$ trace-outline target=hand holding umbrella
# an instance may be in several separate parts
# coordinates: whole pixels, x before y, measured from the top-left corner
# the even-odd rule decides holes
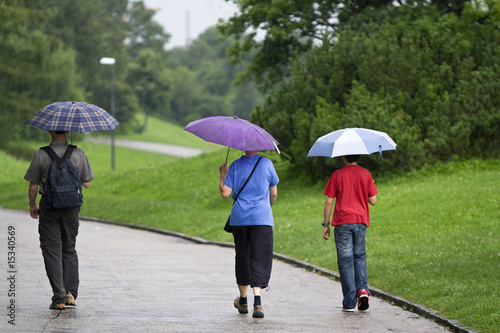
[[[219,168],[220,173],[221,177],[222,178],[220,179],[225,178],[225,177],[228,171],[227,162],[227,161],[223,163]]]

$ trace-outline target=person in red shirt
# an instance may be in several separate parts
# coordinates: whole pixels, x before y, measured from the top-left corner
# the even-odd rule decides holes
[[[373,206],[376,204],[376,198],[377,190],[371,174],[368,170],[357,165],[359,155],[343,156],[345,166],[333,173],[330,178],[324,191],[327,198],[324,206],[323,239],[328,240],[330,236],[330,218],[334,201],[335,205],[331,224],[335,226],[334,233],[337,255],[337,260],[343,295],[343,303],[342,312],[353,312],[357,304],[358,310],[363,311],[369,308],[369,293],[367,281],[366,254],[365,244],[366,240],[366,230],[370,223],[369,216],[369,204]]]

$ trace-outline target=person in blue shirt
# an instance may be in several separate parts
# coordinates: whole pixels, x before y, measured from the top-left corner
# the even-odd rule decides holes
[[[235,263],[236,281],[238,285],[240,296],[235,299],[234,305],[241,314],[248,313],[248,304],[247,299],[248,285],[253,289],[254,299],[253,318],[264,318],[264,312],[261,302],[261,289],[268,286],[272,268],[273,252],[273,231],[274,221],[271,207],[277,199],[277,186],[279,179],[272,163],[269,159],[262,157],[249,181],[239,195],[240,190],[257,162],[261,156],[255,151],[246,151],[244,155],[232,163],[228,169],[226,162],[219,167],[220,175],[219,189],[223,198],[227,198],[232,195],[233,200],[238,194],[237,199],[232,206],[230,222],[235,244]]]

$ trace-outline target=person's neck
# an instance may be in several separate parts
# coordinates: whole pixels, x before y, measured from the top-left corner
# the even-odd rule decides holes
[[[357,165],[357,161],[355,161],[351,163],[349,162],[345,156],[342,157],[344,163],[346,166],[349,165]]]

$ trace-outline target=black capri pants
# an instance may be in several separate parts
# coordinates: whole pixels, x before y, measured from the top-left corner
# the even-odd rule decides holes
[[[273,229],[271,226],[257,225],[252,226],[233,226],[232,229],[235,246],[235,263],[236,281],[238,285],[249,285],[253,287],[267,288],[269,282],[272,268],[273,254]]]

